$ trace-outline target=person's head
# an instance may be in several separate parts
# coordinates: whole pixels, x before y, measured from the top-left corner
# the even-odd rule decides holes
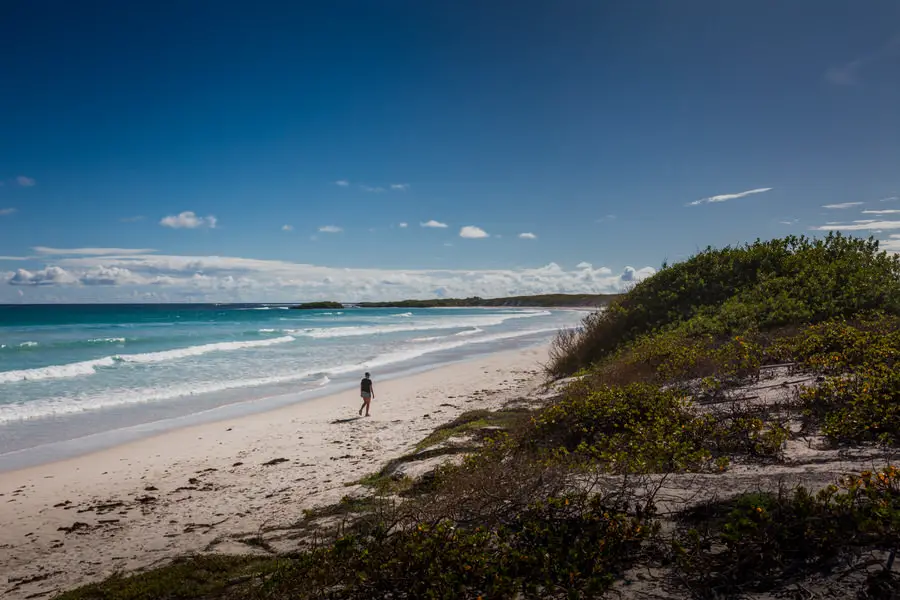
[[[370,378],[370,373],[368,372],[365,373],[365,378]]]

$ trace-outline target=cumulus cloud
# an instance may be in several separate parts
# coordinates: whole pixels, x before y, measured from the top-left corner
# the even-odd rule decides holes
[[[134,284],[147,283],[146,279],[136,275],[126,268],[99,266],[89,270],[77,280],[84,285],[93,286],[110,286]]]
[[[0,216],[4,216],[11,215],[17,212],[16,208],[9,207],[11,208],[6,208],[0,209]]]
[[[23,269],[18,269],[8,281],[9,285],[30,286],[37,286],[64,285],[77,283],[77,278],[73,276],[65,270],[57,266],[50,266],[36,272]]]
[[[576,266],[577,269],[590,269],[593,267],[592,263],[591,263],[584,261],[582,262],[581,262],[577,265]]]
[[[142,255],[98,256],[84,255],[59,258],[55,266],[39,271],[10,271],[4,278],[12,286],[31,286],[35,289],[33,301],[126,300],[135,297],[166,301],[241,302],[295,302],[299,299],[360,301],[434,297],[440,289],[446,297],[490,297],[547,293],[614,293],[655,272],[651,267],[614,273],[609,268],[580,265],[578,269],[566,270],[553,263],[538,268],[480,270],[409,270],[338,268],[289,262],[233,257],[146,254]],[[0,302],[15,299],[15,288],[0,285]],[[64,286],[64,295],[39,292],[53,286]]]
[[[319,227],[318,231],[324,233],[338,233],[344,230],[340,227],[332,225],[327,225]]]
[[[420,227],[433,228],[447,228],[448,226],[447,224],[434,220],[428,220],[430,221],[420,223]]]
[[[343,187],[347,187],[350,185],[349,181],[345,180],[338,180],[333,183],[338,186]]]
[[[471,239],[477,239],[486,238],[490,235],[482,229],[478,227],[474,226],[465,226],[460,229],[459,237]]]
[[[31,248],[40,255],[51,256],[69,256],[73,255],[90,256],[114,256],[137,255],[146,254],[156,252],[154,249],[136,249],[114,248],[81,248],[65,249],[39,246]]]
[[[398,184],[391,184],[390,189],[396,191],[407,191],[410,187],[411,186],[407,183],[402,183]]]
[[[19,186],[24,187],[31,187],[36,185],[35,179],[21,175],[16,178],[16,182]]]
[[[282,231],[284,231],[289,232],[294,230],[293,226],[289,224],[286,224],[281,227]]]
[[[520,233],[518,237],[524,239],[536,239],[537,235],[533,233],[529,232],[523,232],[525,233]]]
[[[862,205],[864,202],[846,202],[842,203],[823,205],[822,208],[829,209],[846,209]]]
[[[182,228],[191,229],[207,227],[212,229],[216,227],[217,221],[216,217],[212,216],[203,217],[199,217],[192,211],[185,211],[177,215],[172,215],[164,217],[160,222],[160,225],[167,227],[178,229]]]
[[[843,230],[850,231],[873,230],[883,230],[900,229],[900,221],[887,221],[865,220],[861,220],[850,223],[827,223],[826,225],[814,227],[811,229],[820,231]]]
[[[400,222],[402,223],[399,223],[399,227],[402,228],[406,228],[408,227],[408,223],[404,222]]]
[[[722,194],[704,198],[688,203],[687,206],[692,206],[710,203],[717,203],[745,197],[752,195],[768,192],[774,188],[768,187],[766,188],[759,188],[736,193]]]

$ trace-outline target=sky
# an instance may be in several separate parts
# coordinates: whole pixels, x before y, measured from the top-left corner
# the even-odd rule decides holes
[[[343,0],[295,2],[33,0],[3,2],[0,16],[0,302],[236,301],[241,302],[345,301],[566,292],[616,292],[701,249],[789,235],[821,236],[832,230],[881,239],[886,249],[900,251],[900,4],[894,0],[748,0],[534,1]]]

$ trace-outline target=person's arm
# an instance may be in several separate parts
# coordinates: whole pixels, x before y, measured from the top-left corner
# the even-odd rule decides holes
[[[372,399],[376,398],[375,397],[374,383],[373,382],[370,386],[370,391]]]

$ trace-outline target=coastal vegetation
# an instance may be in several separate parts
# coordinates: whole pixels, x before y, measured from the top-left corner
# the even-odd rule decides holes
[[[544,294],[494,298],[471,297],[467,298],[442,298],[418,300],[413,299],[394,301],[349,303],[327,301],[302,303],[289,308],[310,310],[321,309],[342,309],[347,307],[368,308],[436,308],[497,307],[575,308],[596,308],[605,306],[621,296],[618,294]]]
[[[544,307],[548,308],[571,307],[598,307],[605,306],[620,296],[616,294],[544,294],[495,298],[487,298],[473,297],[462,299],[443,298],[439,299],[417,300],[406,300],[390,302],[362,302],[357,305],[364,308],[425,308],[448,307]]]
[[[295,526],[299,542],[294,553],[228,558],[200,556],[131,577],[119,577],[61,595],[64,600],[130,600],[157,598],[549,598],[652,597],[826,597],[898,598],[900,585],[895,559],[900,541],[900,473],[890,459],[900,444],[900,377],[894,370],[900,351],[900,259],[879,249],[877,242],[833,234],[821,240],[792,237],[721,249],[709,248],[681,263],[667,266],[585,320],[579,330],[561,333],[553,345],[547,393],[494,411],[472,411],[435,430],[411,452],[363,481],[370,494],[346,497],[336,505],[308,511]],[[853,452],[864,456],[848,469],[812,472],[810,466],[848,458]],[[411,478],[403,468],[439,457],[447,459],[423,476]],[[791,473],[808,477],[801,486],[784,478]]]
[[[289,307],[293,309],[308,310],[331,309],[343,309],[343,304],[338,302],[322,301],[324,302],[313,302],[303,303]]]

